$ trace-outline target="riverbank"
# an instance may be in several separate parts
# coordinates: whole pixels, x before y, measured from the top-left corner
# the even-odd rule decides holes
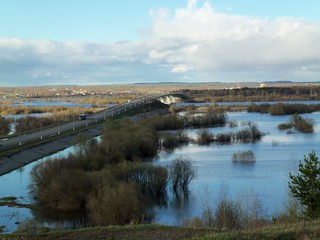
[[[0,157],[0,176],[14,170],[24,166],[34,161],[64,149],[73,145],[77,142],[78,139],[82,138],[86,139],[90,139],[100,135],[103,133],[103,124],[100,124],[93,127],[83,130],[79,132],[62,137],[52,141],[35,146],[28,148],[12,154],[9,156],[4,156]]]
[[[0,176],[19,168],[24,166],[34,161],[62,150],[68,147],[72,146],[77,143],[77,139],[82,138],[82,140],[91,139],[100,135],[103,134],[104,126],[103,128],[104,122],[96,125],[88,127],[87,129],[83,129],[76,133],[72,133],[67,135],[45,143],[22,149],[7,156],[0,156]],[[168,113],[168,106],[159,102],[155,102],[150,104],[146,104],[143,106],[131,109],[117,116],[119,118],[126,116],[133,121],[137,121],[148,118],[154,116],[164,115]]]
[[[226,230],[220,231],[208,228],[184,227],[173,227],[157,225],[135,225],[119,227],[120,226],[90,228],[74,230],[47,232],[46,234],[43,228],[41,234],[33,234],[34,229],[29,229],[30,231],[21,232],[14,234],[0,235],[0,239],[84,239],[124,239],[167,240],[185,239],[212,240],[229,240],[233,239],[244,240],[258,239],[265,240],[284,240],[295,239],[299,240],[304,239],[320,239],[320,227],[319,220],[309,221],[300,220],[300,221],[292,223],[276,223],[261,227],[245,230]]]

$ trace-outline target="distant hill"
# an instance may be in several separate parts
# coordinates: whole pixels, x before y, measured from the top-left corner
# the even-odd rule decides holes
[[[153,82],[155,83],[151,82],[147,82],[149,83],[133,83],[133,85],[203,85],[216,84],[220,84],[223,82]]]

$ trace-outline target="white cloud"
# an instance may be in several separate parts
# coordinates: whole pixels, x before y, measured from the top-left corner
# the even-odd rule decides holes
[[[171,49],[170,54],[166,51],[160,51],[159,43],[157,49],[157,59],[171,62],[171,59],[180,59],[180,62],[174,62],[202,70],[212,70],[216,71],[223,70],[249,70],[247,71],[278,69],[299,67],[312,64],[318,65],[320,62],[320,48],[317,47],[320,40],[320,22],[311,22],[301,19],[280,18],[275,20],[253,17],[233,15],[215,12],[211,5],[207,2],[198,8],[195,0],[189,2],[187,8],[177,9],[173,15],[156,19],[150,30],[150,35],[158,41],[162,39],[165,45],[178,41],[185,44],[180,46],[175,49]]]
[[[25,40],[17,38],[0,38],[0,84],[14,78],[21,85],[25,79],[31,78],[33,82],[47,80],[51,83],[58,83],[70,81],[70,84],[88,81],[101,82],[168,81],[190,79],[197,81],[292,80],[307,81],[320,80],[320,22],[291,18],[270,19],[228,14],[215,11],[210,3],[206,2],[200,6],[196,0],[190,0],[186,7],[171,11],[167,9],[152,9],[149,13],[153,21],[139,41],[133,42],[106,42],[100,43],[78,42],[59,42],[47,40]]]
[[[171,72],[176,73],[183,73],[188,71],[191,70],[188,66],[182,65],[178,65],[174,67],[173,67],[171,71]]]

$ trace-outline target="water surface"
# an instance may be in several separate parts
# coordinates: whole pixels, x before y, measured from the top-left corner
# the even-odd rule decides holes
[[[303,115],[314,119],[316,123],[315,132],[311,134],[304,134],[300,133],[290,134],[277,129],[277,124],[287,122],[290,116],[271,116],[267,114],[240,112],[228,113],[229,120],[237,120],[240,125],[236,128],[225,127],[219,128],[207,128],[214,133],[230,131],[236,131],[242,128],[241,122],[250,120],[257,123],[260,130],[266,133],[262,140],[256,143],[242,144],[244,143],[201,146],[192,144],[177,149],[169,154],[162,152],[153,164],[165,166],[170,164],[177,157],[189,158],[197,172],[197,176],[190,186],[190,192],[188,200],[177,202],[168,186],[168,201],[167,206],[155,207],[157,222],[162,224],[179,225],[185,220],[196,216],[200,217],[202,212],[204,199],[208,198],[214,207],[216,201],[216,197],[222,183],[229,186],[230,195],[234,200],[240,195],[250,198],[257,194],[263,204],[266,216],[270,217],[276,212],[282,209],[287,198],[288,184],[288,173],[296,168],[298,160],[302,160],[304,155],[309,154],[314,149],[319,156],[320,128],[320,112]],[[16,196],[20,202],[31,202],[28,189],[30,171],[37,162],[33,162],[23,168],[4,175],[0,177],[0,197]],[[0,207],[0,225],[6,225],[5,232],[11,232],[17,229],[18,223],[33,218],[33,214],[30,210],[23,208],[16,208]],[[253,164],[236,164],[231,161],[232,153],[245,150],[251,150],[255,155],[257,161]],[[73,146],[50,157],[59,157],[74,151]],[[196,138],[199,129],[189,129],[185,131],[190,136]],[[46,225],[53,222],[44,220]],[[45,161],[48,157],[38,161]]]

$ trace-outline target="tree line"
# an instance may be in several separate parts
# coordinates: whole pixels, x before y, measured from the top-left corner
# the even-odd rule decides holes
[[[154,217],[149,207],[154,204],[167,205],[166,189],[169,183],[174,192],[187,193],[189,185],[196,175],[190,160],[183,159],[175,159],[169,167],[154,166],[148,163],[157,153],[162,141],[157,128],[159,121],[149,119],[141,122],[133,122],[126,119],[119,120],[108,120],[105,126],[106,130],[100,141],[94,140],[83,142],[77,145],[75,153],[62,158],[46,161],[38,164],[31,170],[31,177],[32,181],[30,187],[34,196],[43,208],[52,208],[58,211],[82,212],[87,216],[89,225],[122,225],[130,223],[142,223],[150,220]],[[274,217],[274,221],[291,218],[294,214],[298,218],[306,216],[314,218],[319,216],[319,195],[318,191],[319,173],[319,160],[313,152],[300,163],[298,175],[290,174],[291,181],[289,186],[293,196],[299,200],[303,207],[301,212],[296,209]],[[204,209],[201,221],[206,226],[213,226],[219,228],[228,228],[232,229],[263,224],[264,220],[260,207],[261,203],[257,200],[252,206],[252,215],[250,215],[235,202],[224,195],[217,204],[215,213],[209,208]],[[250,131],[257,134],[254,124]],[[184,139],[186,136],[179,132],[180,138]],[[160,124],[162,130],[167,124]]]
[[[311,113],[315,112],[320,111],[320,104],[287,104],[283,103],[269,104],[270,103],[262,104],[254,104],[254,103],[249,106],[248,105],[247,111],[250,112],[256,112],[265,114],[266,113],[273,115],[287,115],[298,114]]]
[[[9,120],[5,118],[0,115],[0,136],[3,135],[8,135],[8,134],[10,130],[10,120]]]
[[[275,101],[287,101],[310,100],[320,100],[320,86],[292,86],[288,87],[276,87],[254,88],[250,88],[246,87],[242,88],[224,89],[201,89],[203,90],[185,89],[181,90],[178,92],[192,99],[199,101],[222,102],[246,102]]]
[[[141,122],[133,122],[127,119],[120,120],[108,120],[105,126],[106,130],[100,141],[94,140],[86,141],[78,144],[74,153],[62,158],[54,159],[37,164],[31,171],[31,180],[30,188],[33,195],[42,207],[64,212],[80,212],[85,213],[89,225],[122,225],[130,223],[140,223],[152,220],[153,216],[149,208],[154,204],[166,204],[166,189],[169,182],[174,192],[187,192],[189,183],[194,177],[192,165],[188,160],[180,159],[177,168],[174,160],[170,168],[175,170],[170,172],[166,167],[154,166],[149,163],[157,154],[159,147],[159,136],[154,125]]]

